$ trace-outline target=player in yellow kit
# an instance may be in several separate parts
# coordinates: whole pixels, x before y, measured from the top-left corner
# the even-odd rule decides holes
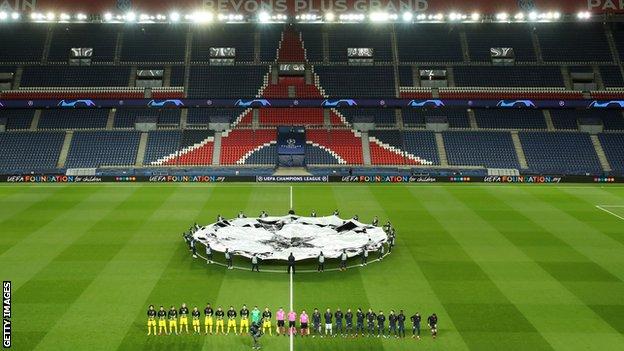
[[[188,315],[189,311],[185,303],[184,302],[179,310],[180,320],[180,332],[182,332],[184,327],[184,330],[185,328],[187,334],[189,334],[188,325]]]
[[[147,322],[148,331],[147,335],[151,335],[152,327],[155,335],[156,335],[156,310],[155,310],[153,305],[150,305],[147,312],[148,321]]]
[[[243,331],[245,328],[245,332],[248,333],[249,331],[249,316],[250,312],[244,304],[243,307],[240,311],[240,319],[241,317],[240,324],[240,334],[243,335]]]
[[[201,334],[200,317],[200,312],[197,307],[196,305],[191,313],[192,317],[192,324],[194,332],[194,334]]]
[[[213,328],[213,316],[214,312],[210,304],[208,303],[204,310],[205,317],[204,321],[205,329],[205,335],[207,335],[209,331],[212,336]]]
[[[159,310],[157,314],[158,318],[158,326],[159,330],[158,335],[162,335],[164,329],[164,333],[168,335],[166,320],[167,316],[167,312],[165,311],[164,306],[161,305]]]
[[[272,336],[272,324],[271,320],[272,318],[272,314],[268,307],[264,307],[266,308],[262,314],[262,321],[263,319],[262,325],[262,329],[263,333],[266,333],[267,328],[270,336]]]
[[[216,334],[219,334],[219,328],[221,328],[221,333],[224,334],[224,318],[225,314],[220,305],[215,313],[216,321]]]
[[[169,325],[169,334],[173,333],[173,332],[175,328],[175,334],[178,335],[177,318],[177,311],[175,307],[173,306],[172,305],[168,313]]]

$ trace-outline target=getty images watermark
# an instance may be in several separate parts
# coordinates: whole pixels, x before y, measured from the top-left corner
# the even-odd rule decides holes
[[[3,316],[3,343],[2,341],[3,348],[11,348],[11,338],[12,334],[11,327],[11,290],[12,286],[10,281],[3,281],[3,295],[2,293],[3,308],[2,312]]]

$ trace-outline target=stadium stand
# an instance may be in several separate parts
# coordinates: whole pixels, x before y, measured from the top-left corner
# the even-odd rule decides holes
[[[599,134],[599,139],[601,143],[609,163],[612,169],[621,173],[624,172],[624,134],[602,133],[604,134]]]
[[[589,134],[568,132],[569,133],[535,132],[531,133],[522,131],[519,135],[530,170],[542,173],[583,174],[598,174],[602,172],[601,166],[591,141]]]
[[[132,26],[72,24],[45,26],[21,24],[1,26],[0,42],[12,50],[0,50],[0,72],[20,73],[12,89],[0,92],[2,99],[142,98],[149,92],[153,99],[188,98],[360,98],[397,97],[420,99],[587,99],[588,92],[570,90],[566,72],[596,73],[596,90],[589,93],[594,99],[620,99],[624,97],[622,71],[610,50],[608,34],[600,23],[541,23],[534,25],[496,23],[492,24],[458,25],[451,24],[387,25],[352,24],[343,26],[227,24],[208,28],[149,24]],[[213,161],[215,132],[205,129],[212,117],[227,117],[232,129],[223,133],[219,161],[221,165],[276,165],[276,125],[311,125],[307,130],[306,163],[316,165],[365,165],[361,134],[350,128],[354,118],[372,116],[378,128],[369,132],[371,165],[441,165],[436,133],[424,130],[427,117],[447,117],[451,130],[440,133],[449,165],[521,169],[511,133],[492,129],[517,130],[530,172],[543,173],[599,174],[603,171],[589,134],[576,132],[579,119],[599,119],[608,133],[598,134],[613,170],[622,172],[621,133],[624,129],[624,115],[618,110],[593,110],[551,109],[549,113],[554,129],[567,132],[548,132],[549,115],[537,110],[401,109],[402,126],[393,109],[356,109],[342,108],[329,110],[329,121],[321,108],[270,108],[258,109],[190,108],[183,112],[177,109],[116,109],[113,130],[106,130],[110,111],[106,109],[26,110],[1,110],[0,116],[7,119],[7,132],[0,135],[10,153],[16,149],[19,138],[34,144],[24,160],[3,158],[0,169],[47,169],[56,167],[65,133],[47,130],[75,130],[65,167],[134,166],[141,133],[122,129],[133,129],[136,117],[157,117],[158,127],[172,129],[149,131],[143,165],[167,165],[209,166]],[[418,87],[418,69],[452,69],[448,87],[435,88]],[[165,70],[164,87],[147,90],[133,86],[135,69]],[[362,66],[346,65],[348,47],[371,47],[378,65]],[[211,47],[236,47],[236,66],[209,65]],[[500,66],[489,64],[491,47],[514,47],[517,66]],[[93,47],[93,66],[71,66],[66,63],[71,47]],[[305,76],[280,76],[270,71],[279,63],[311,63]],[[624,26],[609,24],[619,54],[624,46]],[[391,37],[395,36],[399,62],[395,64]],[[47,35],[50,40],[49,53],[43,50]],[[545,64],[539,64],[535,43]],[[190,52],[186,52],[186,39],[191,39]],[[36,125],[37,131],[19,133]],[[183,65],[188,53],[192,65]],[[44,152],[35,156],[36,146]],[[184,113],[186,125],[180,125]],[[20,44],[28,37],[29,45]]]
[[[41,62],[47,33],[47,26],[41,26],[26,24],[2,24],[0,27],[0,43],[2,43],[2,50],[0,50],[0,62],[13,62],[17,63],[32,62]]]
[[[444,144],[449,164],[458,166],[462,165],[481,166],[492,168],[512,168],[519,169],[520,167],[510,133],[506,132],[490,132],[454,131],[452,132],[443,132]]]
[[[210,58],[210,48],[236,48],[236,62],[254,62],[254,34],[255,26],[250,24],[230,24],[226,26],[210,26],[210,28],[198,28],[193,31],[192,51],[191,58],[193,62],[209,62]]]
[[[179,125],[181,111],[177,109],[118,109],[115,114],[114,124],[114,128],[134,128],[137,117],[153,117],[157,118],[157,123],[160,127],[162,125],[175,127]]]
[[[38,125],[38,129],[42,130],[61,129],[59,130],[72,129],[102,129],[106,127],[109,110],[93,109],[73,109],[69,110],[59,109],[43,110]]]
[[[536,26],[536,31],[539,39],[543,60],[549,62],[612,62],[613,58],[610,51],[606,36],[601,23],[543,23]]]
[[[459,31],[459,27],[453,26],[438,26],[434,24],[424,24],[416,26],[407,25],[396,25],[397,44],[399,48],[398,53],[400,62],[428,62],[432,63],[455,62],[463,62],[463,57]]]
[[[258,95],[265,81],[268,70],[268,66],[192,66],[190,74],[188,94],[188,98],[202,98],[206,97],[219,98],[252,98]],[[218,81],[218,85],[213,83]]]
[[[19,174],[49,170],[56,168],[64,138],[64,133],[56,132],[26,132],[18,131],[20,132],[0,133],[0,168],[3,172]]]
[[[93,48],[93,53],[91,59],[94,62],[106,62],[111,63],[114,61],[117,39],[117,34],[122,24],[66,24],[55,26],[53,30],[52,40],[48,57],[48,62],[68,62],[72,48]]]
[[[25,130],[30,128],[35,112],[34,110],[8,110],[0,112],[0,117],[7,117],[7,130]]]
[[[470,58],[472,62],[491,62],[490,48],[513,48],[516,60],[520,62],[536,62],[537,60],[532,42],[530,33],[531,29],[529,26],[503,23],[486,24],[475,26],[469,26],[465,27],[466,35],[468,43]]]
[[[66,167],[71,168],[84,168],[108,166],[130,166],[134,165],[136,159],[140,133],[132,131],[83,131],[74,133],[67,158]]]
[[[158,164],[158,161],[165,157],[176,153],[180,145],[182,137],[182,132],[179,130],[159,130],[155,131],[149,131],[144,160],[144,165],[149,165]]]
[[[58,66],[29,66],[25,67],[21,81],[21,87],[124,87],[128,86],[130,75],[130,67],[118,66],[72,66],[60,65]]]
[[[492,129],[547,129],[547,128],[544,116],[541,110],[498,110],[476,109],[474,111],[476,120],[479,128]]]

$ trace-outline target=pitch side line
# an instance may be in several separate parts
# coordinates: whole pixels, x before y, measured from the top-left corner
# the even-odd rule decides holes
[[[624,220],[624,217],[621,216],[609,210],[602,207],[602,206],[606,206],[604,205],[596,205],[596,209],[597,208],[614,216],[622,220]],[[609,205],[605,205],[608,207],[624,207],[624,206],[617,205],[613,206]]]
[[[289,209],[293,209],[293,188],[294,187],[290,186],[290,205]]]

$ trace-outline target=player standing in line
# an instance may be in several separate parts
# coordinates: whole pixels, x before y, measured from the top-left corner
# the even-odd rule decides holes
[[[246,215],[242,212],[244,211],[239,211],[238,217],[239,219],[246,218]]]
[[[291,310],[290,312],[289,310],[288,316],[289,326],[288,335],[296,335],[297,332],[296,327],[296,321],[297,315],[295,311]]]
[[[406,317],[403,310],[400,310],[399,314],[397,317],[398,327],[398,331],[399,337],[404,338],[405,338],[405,323]]]
[[[337,209],[335,211],[334,209],[333,216],[339,216],[339,212]]]
[[[159,310],[157,314],[159,320],[158,323],[159,331],[158,335],[162,335],[163,329],[165,334],[168,334],[167,328],[166,319],[167,314],[163,306],[161,305]]]
[[[380,311],[378,315],[377,313],[377,337],[383,336],[385,339],[385,324],[386,318],[383,312],[384,311]]]
[[[351,336],[353,332],[353,314],[350,308],[349,307],[347,311],[345,314],[345,320],[346,324],[345,335],[347,337]]]
[[[379,253],[378,259],[382,261],[385,253],[385,247],[383,242],[382,242],[379,248],[378,255]]]
[[[178,335],[177,320],[177,312],[176,308],[172,305],[168,313],[169,325],[169,334],[173,333],[174,329],[175,329],[175,334]]]
[[[268,217],[268,213],[267,212],[263,210],[262,212],[261,210],[261,213],[259,217],[261,218],[265,218]]]
[[[185,303],[184,302],[179,310],[180,320],[180,333],[182,332],[185,327],[185,329],[187,334],[189,334],[188,325],[188,318],[187,318],[189,311]]]
[[[376,227],[378,226],[379,222],[378,216],[375,216],[372,222],[372,225]]]
[[[216,327],[215,334],[219,335],[219,326],[221,329],[221,334],[225,334],[224,327],[224,318],[225,314],[221,306],[220,305],[215,313],[216,321]]]
[[[347,257],[346,250],[343,250],[343,252],[341,254],[340,270],[342,271],[346,271],[347,267]]]
[[[206,258],[207,264],[211,264],[213,261],[213,257],[212,250],[210,246],[210,244],[206,244],[205,250],[206,256]]]
[[[377,317],[375,313],[369,307],[368,313],[367,311],[366,317],[368,325],[368,336],[370,337],[374,337],[375,333],[375,324]]]
[[[324,272],[324,268],[325,258],[323,252],[321,251],[318,257],[318,266],[317,271],[320,272]]]
[[[195,240],[192,236],[190,239],[190,243],[189,244],[191,248],[193,258],[197,258],[197,252]]]
[[[317,334],[321,337],[322,337],[321,326],[321,315],[318,309],[319,308],[315,308],[313,313],[312,316],[313,326],[315,334]],[[313,337],[315,337],[314,334]]]
[[[285,312],[281,306],[276,313],[277,327],[277,334],[286,336],[285,331]]]
[[[317,214],[315,210],[312,210],[311,215],[309,216],[313,217],[317,217]]]
[[[227,316],[228,320],[227,327],[226,335],[228,335],[230,331],[232,327],[236,336],[237,335],[237,331],[236,320],[237,314],[232,305],[229,309],[227,312]]]
[[[324,315],[325,327],[325,336],[333,336],[332,325],[332,320],[333,316],[330,309],[328,307]]]
[[[240,324],[240,333],[242,336],[243,332],[243,329],[245,329],[245,333],[249,333],[249,313],[250,313],[245,304],[243,307],[240,311],[240,319],[241,317]]]
[[[412,338],[416,338],[420,341],[421,326],[420,328],[421,321],[421,317],[417,311],[416,314],[410,317],[412,324],[412,331],[413,333]]]
[[[390,235],[389,234],[388,245],[388,252],[391,253],[394,246],[395,246],[395,242],[396,238],[394,233],[394,229],[392,229]]]
[[[356,313],[356,324],[354,337],[360,336],[358,335],[364,336],[364,320],[365,316],[361,308],[358,308],[357,312]]]
[[[194,334],[201,334],[200,317],[201,314],[196,305],[191,313],[192,317],[192,324],[194,332]]]
[[[305,310],[302,310],[302,312],[300,315],[300,325],[301,337],[303,337],[309,335],[309,327],[308,329],[309,318]]]
[[[397,315],[396,315],[394,310],[391,310],[389,316],[388,314],[389,327],[388,332],[388,336],[390,336],[394,333],[395,338],[398,337],[397,332],[397,325],[396,327],[397,321]]]
[[[257,306],[254,306],[253,310],[251,312],[251,322],[252,324],[255,323],[259,326],[262,324],[260,324],[261,318],[261,313]]]
[[[430,328],[433,339],[436,339],[437,335],[437,325],[438,319],[436,314],[434,312],[432,315],[428,317],[428,320],[427,318],[429,328]]]
[[[336,334],[334,334],[334,336],[338,336],[339,335],[343,336],[344,335],[343,322],[343,318],[344,316],[340,308],[337,308],[336,312],[335,312],[334,316],[336,320]]]
[[[362,248],[361,257],[361,266],[365,266],[367,265],[368,255],[368,248],[369,247],[365,246]]]
[[[262,319],[263,321],[262,326],[262,330],[264,334],[267,328],[270,336],[272,336],[272,323],[271,318],[272,320],[272,314],[268,307],[265,307],[264,311],[262,314]]]
[[[151,335],[152,328],[153,326],[154,335],[156,335],[156,316],[157,312],[155,310],[153,304],[148,307],[147,315],[148,319],[147,324],[148,331],[147,336]]]
[[[209,331],[212,336],[213,328],[213,316],[214,312],[210,304],[208,303],[205,308],[204,311],[205,318],[204,322],[205,328],[205,335],[207,335]]]

